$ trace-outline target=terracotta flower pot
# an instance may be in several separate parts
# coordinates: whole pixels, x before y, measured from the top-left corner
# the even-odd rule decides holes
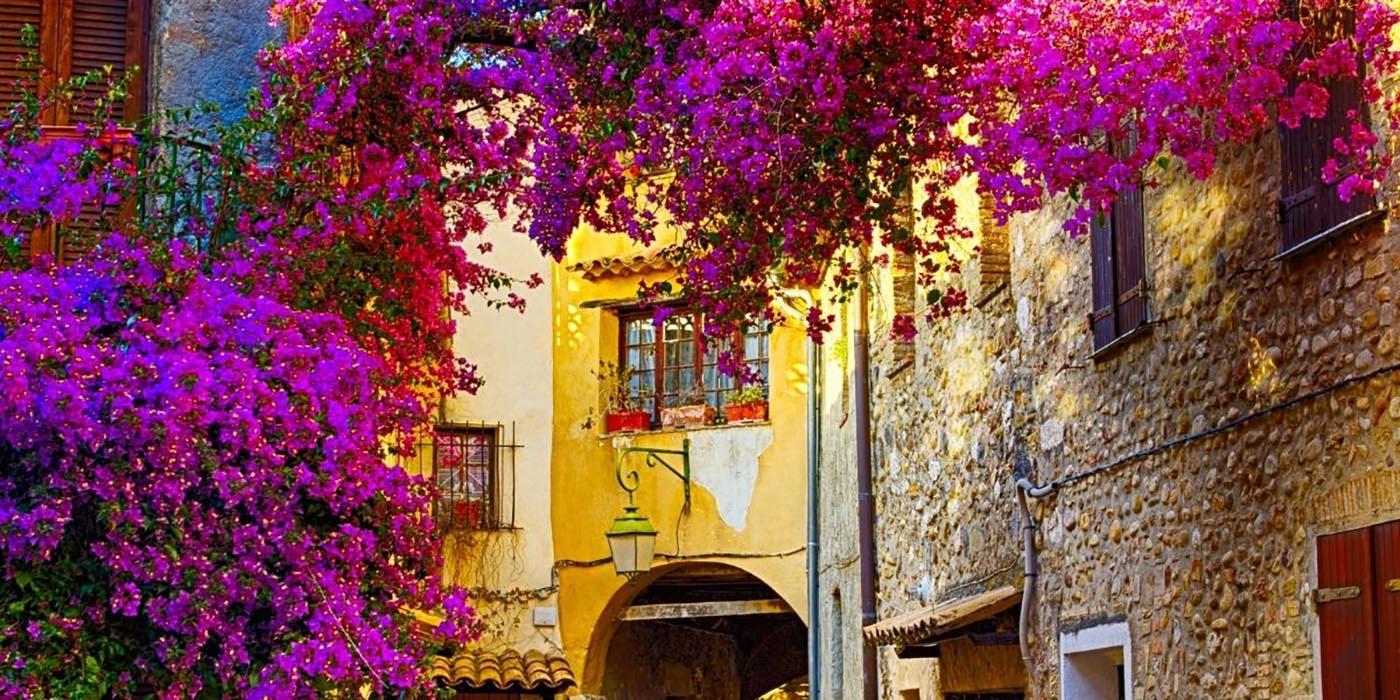
[[[747,403],[726,405],[725,410],[727,422],[731,424],[749,422],[759,422],[767,420],[768,414],[768,404],[765,400]]]
[[[710,425],[713,421],[715,416],[715,408],[708,404],[693,404],[682,406],[662,408],[662,425],[669,428]]]
[[[630,411],[628,412],[610,413],[606,415],[605,425],[607,433],[639,431],[649,430],[651,415],[648,411]]]

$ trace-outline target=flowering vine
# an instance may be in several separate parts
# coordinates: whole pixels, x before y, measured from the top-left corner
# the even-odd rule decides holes
[[[444,3],[285,2],[274,6],[274,19],[295,14],[305,31],[263,54],[264,79],[248,119],[200,133],[171,113],[127,131],[100,119],[59,135],[36,122],[45,104],[75,97],[60,90],[13,105],[0,125],[0,182],[12,183],[0,200],[0,383],[8,393],[0,422],[0,696],[95,697],[136,695],[290,697],[410,688],[424,681],[418,669],[434,644],[469,642],[479,626],[462,590],[443,588],[430,483],[395,466],[392,453],[411,439],[439,392],[475,389],[475,369],[450,353],[453,322],[477,302],[519,307],[509,278],[472,260],[472,239],[503,211],[525,139],[501,121],[473,121],[469,105],[498,95],[498,87],[456,60]],[[30,236],[43,231],[93,234],[96,251],[71,265],[29,256]],[[414,610],[435,610],[445,619],[434,631],[414,624]]]
[[[1100,2],[1017,0],[951,2],[872,0],[808,3],[791,0],[615,0],[604,3],[559,3],[529,8],[532,50],[519,52],[519,69],[537,77],[529,93],[539,103],[534,186],[526,193],[532,237],[555,256],[580,223],[648,242],[662,226],[677,226],[687,237],[675,256],[685,292],[723,323],[767,315],[769,301],[785,287],[829,283],[840,298],[867,266],[855,255],[879,230],[895,250],[919,258],[931,316],[947,314],[966,299],[942,272],[957,272],[950,248],[968,236],[945,193],[964,176],[975,175],[1001,218],[1043,206],[1049,198],[1069,194],[1081,203],[1068,228],[1077,232],[1125,186],[1154,184],[1153,164],[1179,158],[1195,177],[1208,177],[1225,149],[1326,114],[1330,81],[1358,74],[1357,56],[1365,60],[1364,91],[1380,123],[1396,114],[1393,101],[1382,99],[1376,78],[1394,71],[1396,56],[1389,39],[1397,13],[1381,0],[1111,0]],[[1371,192],[1388,163],[1357,109],[1349,137],[1332,144],[1341,193]],[[917,228],[903,210],[911,181],[927,189]],[[1138,147],[1116,153],[1111,144],[1132,133]],[[816,334],[831,318],[819,310],[808,325]]]

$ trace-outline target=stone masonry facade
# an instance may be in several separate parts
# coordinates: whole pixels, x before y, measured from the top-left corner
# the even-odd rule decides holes
[[[1040,484],[1070,478],[1056,493],[1032,503],[1042,573],[1029,636],[1033,656],[1026,697],[1060,697],[1059,634],[1102,620],[1126,621],[1131,635],[1133,698],[1316,698],[1317,616],[1314,602],[1316,536],[1400,518],[1400,330],[1396,323],[1400,276],[1400,241],[1393,217],[1362,226],[1304,252],[1280,258],[1278,139],[1266,138],[1226,155],[1212,178],[1197,182],[1173,162],[1145,198],[1150,329],[1107,356],[1092,357],[1090,240],[1066,235],[1067,202],[1009,222],[1010,274],[1004,283],[983,285],[970,265],[967,283],[973,308],[921,334],[907,369],[880,323],[871,332],[879,615],[880,619],[999,585],[1020,585],[1022,563],[1014,481],[1020,475]],[[841,551],[823,555],[824,636],[842,635],[847,668],[859,654],[857,566],[839,569]],[[880,651],[883,698],[939,697],[939,662],[898,660],[889,648]],[[854,513],[837,486],[823,484],[824,542],[853,542]],[[831,697],[860,697],[859,675],[826,670]],[[849,453],[849,428],[827,414],[824,452]],[[840,456],[828,456],[822,478],[847,484],[853,477]],[[845,585],[843,623],[829,620],[834,585]],[[872,306],[892,304],[888,282]]]

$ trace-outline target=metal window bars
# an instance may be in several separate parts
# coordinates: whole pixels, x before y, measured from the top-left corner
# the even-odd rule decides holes
[[[413,453],[400,457],[400,466],[435,483],[439,491],[434,503],[434,514],[440,530],[447,533],[473,531],[507,530],[516,528],[516,456],[522,445],[518,444],[515,423],[439,423],[429,436],[419,441]]]

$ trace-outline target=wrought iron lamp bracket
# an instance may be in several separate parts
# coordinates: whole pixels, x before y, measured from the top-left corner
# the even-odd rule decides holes
[[[620,486],[628,495],[630,503],[634,504],[634,495],[640,485],[640,478],[638,470],[624,471],[624,465],[628,456],[635,454],[646,454],[645,465],[651,468],[662,467],[683,481],[684,489],[684,508],[689,510],[691,499],[690,440],[684,439],[680,450],[663,449],[640,447],[627,447],[618,451],[616,459],[616,477]],[[679,457],[679,468],[670,460]]]

